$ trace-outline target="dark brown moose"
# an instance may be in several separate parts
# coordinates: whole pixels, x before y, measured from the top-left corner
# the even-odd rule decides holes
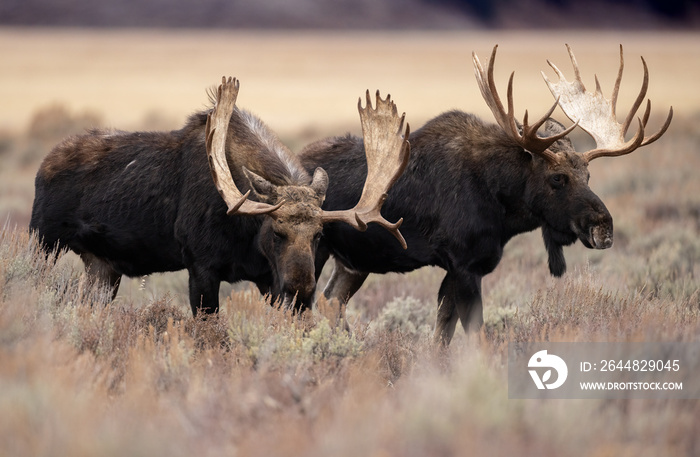
[[[329,225],[324,230],[324,242],[335,259],[335,268],[323,294],[345,303],[361,286],[369,273],[406,272],[427,265],[439,266],[447,271],[438,293],[438,313],[434,341],[449,345],[459,319],[465,330],[479,328],[483,322],[481,291],[481,278],[495,269],[501,258],[505,244],[515,235],[541,228],[551,274],[561,277],[566,268],[562,247],[580,240],[587,248],[604,249],[611,247],[613,240],[613,220],[606,207],[589,187],[588,162],[600,157],[625,155],[660,138],[671,123],[672,109],[661,129],[653,135],[645,135],[651,107],[648,103],[642,119],[635,122],[635,115],[646,94],[648,83],[648,70],[643,58],[644,81],[639,94],[623,124],[617,123],[615,109],[623,68],[622,47],[620,51],[620,68],[611,101],[604,98],[598,83],[595,94],[585,91],[573,53],[569,50],[576,77],[573,82],[566,81],[560,71],[552,65],[561,80],[556,83],[546,81],[557,101],[542,118],[531,124],[526,111],[521,124],[514,117],[512,75],[509,81],[505,106],[497,92],[493,74],[496,51],[495,46],[486,72],[475,53],[473,59],[478,86],[499,125],[486,123],[474,115],[452,110],[435,118],[410,135],[411,157],[406,171],[396,183],[383,208],[386,217],[403,216],[402,232],[409,247],[404,252],[388,242],[387,235],[373,228],[362,234],[354,233],[341,225]],[[309,145],[300,154],[307,170],[320,166],[328,172],[330,185],[324,209],[342,208],[356,201],[366,172],[362,140],[351,135],[323,140]],[[576,152],[568,135],[578,125],[596,139],[596,149],[583,153]],[[573,126],[566,128],[550,116],[558,104],[574,122]],[[326,249],[319,249],[317,267],[327,260]],[[628,142],[623,137],[633,123],[637,131]]]
[[[397,224],[390,224],[378,214],[387,192],[404,169],[409,157],[408,129],[389,97],[383,101],[377,92],[376,109],[372,108],[368,91],[366,108],[358,104],[365,139],[374,146],[366,150],[371,171],[363,188],[361,200],[337,211],[321,210],[328,186],[328,175],[319,167],[310,175],[297,159],[258,118],[234,106],[240,85],[236,79],[224,79],[214,97],[215,106],[210,110],[192,115],[182,129],[170,132],[118,132],[95,130],[81,136],[69,138],[54,148],[41,165],[36,178],[36,192],[30,226],[40,237],[46,250],[68,247],[81,256],[89,273],[116,292],[122,275],[133,276],[184,269],[189,271],[189,292],[192,311],[217,312],[220,281],[252,280],[263,293],[271,295],[271,299],[301,311],[312,304],[319,268],[313,263],[324,223],[337,222],[363,231],[371,221],[383,226],[405,246]]]

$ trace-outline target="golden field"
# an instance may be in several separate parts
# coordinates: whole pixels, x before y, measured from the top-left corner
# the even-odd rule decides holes
[[[508,341],[697,341],[700,334],[700,98],[695,79],[700,63],[700,39],[694,34],[552,32],[548,33],[259,33],[251,32],[30,30],[0,29],[0,223],[5,221],[0,238],[0,456],[193,455],[413,456],[448,455],[692,456],[700,453],[700,403],[696,400],[509,400],[506,389]],[[316,326],[307,329],[272,308],[246,284],[221,289],[225,304],[219,317],[203,321],[191,319],[183,274],[154,275],[125,282],[115,303],[106,302],[104,291],[91,289],[73,255],[45,260],[26,231],[33,193],[33,178],[40,160],[61,137],[94,125],[128,129],[178,128],[189,113],[207,106],[205,90],[225,74],[241,78],[240,105],[256,113],[295,149],[320,136],[358,130],[356,100],[366,89],[390,92],[414,129],[438,113],[455,107],[491,118],[475,84],[470,56],[473,49],[485,60],[494,44],[500,44],[496,76],[504,91],[509,71],[516,70],[516,110],[540,113],[553,102],[539,74],[549,58],[571,77],[564,43],[571,43],[590,89],[595,71],[608,95],[617,70],[618,44],[625,45],[626,69],[618,112],[622,116],[641,84],[641,54],[649,65],[654,116],[663,117],[671,104],[677,116],[663,139],[624,158],[596,160],[591,166],[591,185],[615,219],[615,246],[605,251],[588,251],[579,243],[565,250],[569,268],[563,279],[550,278],[539,232],[518,236],[508,244],[502,263],[483,282],[485,325],[480,335],[465,336],[460,329],[448,352],[439,354],[429,343],[442,271],[435,269],[371,277],[348,306],[353,335],[336,330],[324,316],[331,313],[323,303],[315,314]],[[573,140],[584,149],[586,138],[578,134]]]
[[[367,90],[389,92],[416,126],[447,109],[457,108],[488,115],[474,80],[470,53],[474,50],[485,60],[495,44],[499,44],[497,75],[505,87],[507,75],[516,70],[516,110],[540,112],[553,102],[539,72],[548,69],[546,58],[554,62],[568,74],[572,74],[564,44],[571,44],[581,66],[584,79],[592,89],[594,71],[609,92],[617,70],[619,45],[624,44],[627,65],[620,102],[623,107],[636,95],[641,79],[640,54],[648,60],[651,76],[650,96],[659,108],[672,104],[679,114],[695,113],[700,105],[700,93],[693,89],[700,66],[700,34],[649,33],[575,32],[528,33],[476,31],[472,32],[354,32],[332,33],[304,32],[138,31],[42,30],[0,29],[0,101],[0,129],[23,129],[37,109],[57,103],[74,112],[92,111],[104,115],[104,124],[123,129],[139,128],[147,117],[158,116],[174,129],[181,124],[187,115],[207,104],[204,89],[218,83],[222,75],[237,76],[242,82],[239,104],[253,111],[283,136],[295,136],[308,129],[335,132],[358,126],[355,102]]]

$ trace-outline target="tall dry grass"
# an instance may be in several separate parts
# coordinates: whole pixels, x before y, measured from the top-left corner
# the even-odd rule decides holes
[[[5,229],[0,236],[0,384],[0,450],[3,455],[312,455],[533,455],[694,455],[699,449],[698,401],[629,400],[543,401],[507,400],[506,341],[523,340],[695,340],[698,332],[698,293],[675,300],[655,298],[641,292],[620,296],[607,292],[591,272],[575,273],[561,284],[543,289],[506,320],[488,325],[479,337],[457,339],[448,354],[437,354],[430,345],[425,303],[407,298],[391,301],[369,326],[358,326],[352,336],[337,330],[317,311],[315,326],[306,328],[287,314],[272,308],[253,291],[232,292],[219,316],[193,320],[185,307],[173,305],[167,295],[141,304],[119,300],[109,305],[105,291],[90,287],[82,273],[67,262],[37,253],[36,241],[25,232]]]
[[[537,233],[517,237],[507,247],[503,262],[484,282],[486,325],[480,335],[458,335],[448,352],[440,353],[429,344],[440,270],[372,277],[348,309],[355,331],[351,336],[335,328],[323,303],[311,326],[269,306],[257,292],[247,286],[228,292],[219,316],[192,320],[186,304],[169,293],[170,280],[141,294],[133,290],[109,304],[106,291],[93,288],[69,253],[42,254],[25,228],[4,226],[0,238],[0,455],[104,455],[380,455],[385,456],[462,455],[567,455],[620,456],[697,455],[700,451],[700,404],[694,400],[508,400],[507,395],[507,345],[508,341],[697,341],[700,328],[700,212],[698,133],[678,128],[661,141],[629,157],[594,166],[592,184],[609,207],[616,221],[616,245],[606,252],[588,251],[578,245],[567,249],[570,270],[561,281],[548,277],[543,244]]]

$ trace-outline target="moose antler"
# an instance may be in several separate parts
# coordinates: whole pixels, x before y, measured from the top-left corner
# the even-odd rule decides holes
[[[408,140],[410,129],[407,123],[404,131],[405,113],[399,116],[395,105],[388,94],[385,100],[382,100],[378,90],[376,94],[376,109],[373,110],[369,90],[366,94],[367,107],[362,108],[362,98],[357,102],[361,120],[368,171],[367,176],[359,202],[353,209],[338,211],[324,211],[323,218],[324,222],[343,221],[362,231],[366,230],[367,224],[373,222],[377,223],[391,232],[399,241],[404,249],[408,248],[406,242],[399,230],[404,218],[392,224],[381,216],[380,210],[387,197],[387,192],[398,179],[408,164],[410,149]]]
[[[232,115],[240,86],[239,81],[233,78],[222,77],[222,82],[219,86],[216,95],[215,107],[208,116],[205,129],[206,147],[210,167],[215,185],[228,207],[227,215],[236,213],[250,215],[265,214],[273,212],[282,205],[283,201],[275,205],[248,200],[249,190],[245,195],[241,193],[233,180],[226,158],[226,137],[230,119]]]
[[[571,82],[567,81],[561,71],[551,62],[547,61],[561,80],[556,83],[552,83],[543,72],[544,79],[555,98],[566,115],[594,138],[597,147],[583,154],[584,159],[588,162],[599,157],[613,157],[627,154],[642,146],[648,145],[662,136],[668,128],[672,119],[673,111],[672,106],[663,127],[655,134],[650,136],[643,136],[649,117],[652,103],[648,100],[645,112],[642,119],[638,119],[639,126],[634,137],[628,141],[624,139],[629,127],[647,92],[649,78],[647,65],[643,57],[641,58],[644,71],[644,77],[640,92],[623,124],[618,123],[616,117],[616,104],[624,66],[623,49],[620,44],[620,65],[611,100],[606,99],[603,95],[597,76],[595,77],[596,85],[596,90],[594,94],[586,91],[580,76],[579,68],[574,55],[569,45],[566,45],[575,73],[575,80]]]
[[[559,159],[556,154],[548,150],[551,145],[571,132],[577,126],[575,124],[562,132],[549,137],[541,137],[537,135],[537,131],[551,115],[557,105],[557,101],[537,122],[530,126],[528,122],[528,112],[525,111],[522,124],[522,135],[514,118],[513,97],[513,83],[514,71],[510,75],[507,94],[508,110],[507,113],[496,89],[493,73],[496,54],[498,44],[493,49],[489,63],[487,73],[483,68],[481,63],[476,53],[472,53],[476,78],[482,95],[498,123],[512,139],[523,148],[533,154],[538,155],[553,163],[557,163]]]

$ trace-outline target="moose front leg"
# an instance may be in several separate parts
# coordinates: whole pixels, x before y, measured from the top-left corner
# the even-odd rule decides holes
[[[193,314],[196,317],[199,308],[206,314],[212,314],[218,312],[219,308],[219,292],[221,279],[217,277],[208,270],[195,267],[188,268],[189,276],[189,287],[190,303]]]
[[[465,332],[478,332],[483,324],[483,310],[481,296],[481,276],[465,273],[448,272],[445,277],[438,293],[438,310],[434,338],[434,342],[442,346],[448,346],[455,332],[457,320],[460,320]]]
[[[85,266],[86,273],[99,284],[104,287],[108,287],[111,292],[111,299],[114,300],[118,292],[122,275],[113,268],[108,262],[101,259],[90,253],[82,253],[80,256]]]

